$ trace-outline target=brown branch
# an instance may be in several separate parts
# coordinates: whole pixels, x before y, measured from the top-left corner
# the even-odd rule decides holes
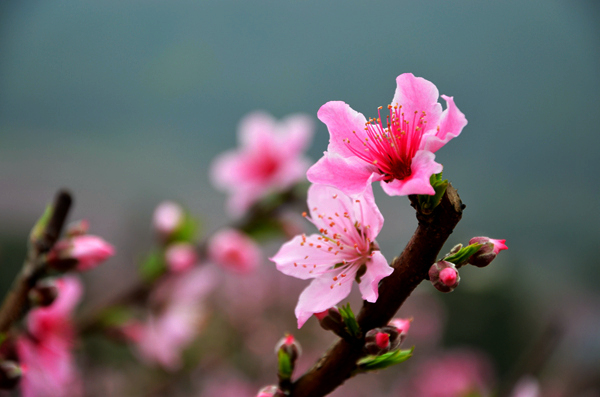
[[[392,274],[383,280],[379,287],[379,297],[376,303],[365,302],[357,317],[359,323],[364,333],[373,328],[386,325],[411,293],[427,276],[429,268],[435,261],[443,245],[461,218],[464,207],[455,189],[450,184],[439,206],[428,216],[417,211],[418,226],[416,231],[400,256],[394,259],[391,266],[395,269]],[[358,340],[354,343],[340,339],[312,368],[295,382],[290,397],[321,397],[330,393],[352,375],[356,367],[356,362],[361,356],[364,341]],[[411,197],[412,205],[416,206],[416,197]]]
[[[20,272],[15,279],[0,308],[0,333],[6,333],[11,327],[14,322],[19,319],[28,307],[28,293],[30,289],[44,272],[46,264],[44,258],[45,254],[54,246],[60,235],[69,210],[72,203],[72,198],[69,192],[61,189],[57,194],[50,210],[51,216],[43,230],[30,243],[26,259]]]

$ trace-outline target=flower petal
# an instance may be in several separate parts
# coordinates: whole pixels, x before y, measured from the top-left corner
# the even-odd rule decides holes
[[[311,283],[301,294],[297,305],[295,311],[296,316],[298,320],[298,328],[300,328],[312,314],[324,311],[335,305],[348,296],[352,287],[352,277],[347,277],[334,282],[329,275],[323,275],[322,277],[314,279]]]
[[[354,157],[354,154],[349,150],[345,140],[349,139],[352,141],[358,138],[362,141],[364,138],[364,131],[366,120],[363,114],[355,111],[347,103],[340,101],[330,101],[323,105],[319,110],[317,115],[320,120],[327,125],[330,134],[330,138],[328,148],[328,152],[338,154],[343,157]],[[356,132],[356,137],[353,132]]]
[[[429,126],[437,125],[442,112],[442,108],[438,101],[439,93],[435,85],[429,81],[420,77],[416,77],[411,73],[405,73],[398,76],[396,80],[397,86],[391,105],[401,105],[405,114],[408,115],[418,112],[419,116],[423,111],[427,114],[426,119]]]
[[[374,251],[372,257],[367,264],[367,270],[365,274],[361,279],[359,284],[359,288],[363,298],[367,301],[372,303],[376,301],[378,297],[378,289],[379,281],[392,273],[394,269],[390,266],[385,258],[380,251]]]
[[[280,143],[278,146],[286,156],[295,156],[307,149],[311,142],[314,132],[315,127],[314,119],[306,115],[300,114],[292,115],[280,121],[276,128],[277,132],[275,137]]]
[[[240,122],[238,128],[238,139],[242,147],[255,151],[261,151],[265,144],[269,145],[273,138],[276,124],[276,120],[270,115],[261,111],[256,111],[245,116]]]
[[[308,180],[313,183],[334,186],[346,194],[350,195],[359,193],[363,191],[369,182],[369,177],[376,172],[376,168],[368,164],[356,157],[350,158],[345,158],[335,153],[325,152],[322,158],[308,170],[307,175]],[[376,173],[373,180],[380,180],[382,177]]]
[[[467,124],[466,116],[458,109],[454,103],[453,97],[442,95],[447,104],[447,109],[442,112],[439,124],[439,132],[424,137],[421,148],[430,151],[434,153],[452,139],[458,136]]]
[[[369,240],[374,241],[383,226],[384,220],[383,216],[377,206],[374,198],[371,181],[375,175],[372,175],[363,192],[354,197],[355,200],[359,200],[356,204],[356,217],[360,224],[364,226]]]
[[[416,194],[420,194],[433,195],[435,192],[430,183],[430,179],[431,175],[442,172],[442,165],[434,161],[435,155],[429,151],[419,150],[416,153],[412,161],[411,168],[411,175],[401,180],[394,180],[388,183],[382,182],[381,185],[384,191],[391,196],[398,196]]]
[[[283,245],[275,255],[270,260],[276,263],[277,269],[283,273],[297,278],[304,279],[314,278],[319,276],[344,259],[344,255],[335,255],[334,250],[328,251],[327,246],[322,240],[319,240],[320,235],[314,234],[309,236],[297,236]]]

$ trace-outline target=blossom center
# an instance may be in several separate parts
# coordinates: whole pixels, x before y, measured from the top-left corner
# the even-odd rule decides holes
[[[388,105],[389,112],[385,128],[382,122],[380,111],[382,107],[378,107],[378,118],[371,118],[365,125],[363,139],[353,130],[354,139],[345,139],[346,144],[352,153],[364,161],[374,166],[385,182],[390,182],[394,180],[402,180],[412,175],[411,167],[413,158],[419,149],[426,124],[426,112],[415,111],[406,115],[401,106],[395,105]]]

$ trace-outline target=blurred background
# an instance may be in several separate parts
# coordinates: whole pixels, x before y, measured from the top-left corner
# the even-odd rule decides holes
[[[600,168],[600,3],[592,0],[570,0],[481,2],[471,1],[269,1],[61,0],[49,2],[3,0],[0,4],[0,288],[3,295],[22,262],[28,231],[59,187],[68,187],[77,200],[71,219],[89,218],[92,232],[115,244],[119,254],[103,267],[85,275],[90,303],[102,299],[102,295],[125,288],[136,276],[136,261],[152,244],[151,211],[161,200],[175,199],[200,216],[207,233],[229,222],[223,207],[225,195],[214,190],[208,179],[208,167],[217,154],[235,146],[237,122],[250,111],[265,110],[279,118],[298,112],[314,116],[317,129],[309,155],[316,161],[327,147],[328,131],[315,117],[320,106],[329,100],[343,100],[368,117],[392,100],[396,76],[407,71],[436,83],[441,94],[452,95],[469,122],[463,133],[436,154],[467,207],[463,219],[448,242],[449,247],[479,234],[507,240],[508,247],[489,268],[461,270],[461,287],[452,294],[442,296],[429,285],[420,286],[414,305],[401,313],[415,318],[416,334],[421,311],[444,322],[438,344],[446,349],[468,346],[489,357],[496,380],[512,376],[523,353],[557,326],[561,340],[550,339],[553,353],[544,365],[542,380],[561,372],[560,386],[586,393],[598,389],[600,361],[600,265],[597,258],[600,236],[600,190],[595,172]],[[376,186],[376,197],[387,222],[378,240],[387,259],[400,254],[417,223],[406,198],[389,198]],[[295,330],[291,307],[280,331]],[[265,248],[265,256],[274,254],[277,244]],[[352,382],[368,382],[366,376]],[[306,284],[294,284],[298,291]]]

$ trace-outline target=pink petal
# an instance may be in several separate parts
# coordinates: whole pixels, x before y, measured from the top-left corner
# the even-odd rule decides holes
[[[321,235],[314,234],[306,237],[306,242],[303,241],[303,236],[297,236],[288,242],[282,245],[278,252],[270,259],[275,262],[278,270],[287,275],[302,279],[308,279],[317,277],[330,268],[344,259],[342,255],[335,255],[333,251],[328,251],[322,241],[317,239]],[[316,247],[321,245],[321,249]]]
[[[390,275],[394,269],[390,266],[385,258],[380,251],[374,251],[372,257],[367,264],[367,271],[359,284],[359,288],[363,298],[369,302],[375,302],[378,297],[378,285],[380,280]]]
[[[238,128],[238,139],[242,147],[259,151],[265,144],[269,144],[273,137],[276,123],[276,121],[273,117],[266,113],[261,111],[257,111],[246,115],[240,122]]]
[[[347,277],[336,282],[333,281],[329,274],[313,280],[309,286],[301,293],[295,312],[298,322],[298,328],[301,328],[304,323],[315,313],[321,312],[333,306],[349,295],[353,282],[352,277]]]
[[[435,157],[433,153],[423,150],[418,150],[412,161],[411,168],[411,175],[403,180],[394,180],[388,183],[382,182],[381,184],[384,191],[391,196],[397,196],[417,194],[433,195],[435,192],[430,183],[430,179],[431,175],[442,172],[442,165],[434,161]]]
[[[370,240],[373,242],[381,230],[384,222],[384,219],[375,202],[372,187],[370,179],[361,195],[357,195],[355,198],[361,201],[357,203],[360,208],[360,215],[356,214],[360,224],[367,226],[366,231]],[[374,175],[372,175],[371,180],[373,179]]]
[[[452,139],[459,135],[466,124],[467,126],[467,120],[463,113],[458,109],[454,103],[453,97],[442,95],[447,104],[447,109],[442,112],[439,124],[439,130],[434,134],[424,136],[421,148],[430,151],[434,153]]]
[[[289,116],[282,120],[277,127],[277,132],[276,139],[282,144],[277,146],[282,148],[287,156],[288,155],[296,156],[307,149],[311,143],[315,127],[313,118],[306,115],[302,115],[298,114]]]
[[[437,126],[442,111],[442,107],[438,102],[439,93],[435,85],[429,81],[420,77],[416,77],[410,73],[406,73],[396,77],[397,87],[392,101],[392,105],[401,105],[403,110],[406,115],[411,115],[416,111],[420,115],[423,110],[427,114],[426,119],[430,127]]]
[[[357,136],[362,140],[364,135],[364,130],[366,122],[364,115],[354,110],[347,104],[341,101],[330,101],[323,105],[319,110],[317,115],[320,120],[327,125],[330,134],[330,138],[328,148],[328,152],[338,154],[343,157],[354,157],[354,154],[349,150],[345,140],[350,138],[351,142],[357,138],[353,132],[356,132]]]
[[[308,180],[313,183],[334,186],[346,194],[351,195],[364,191],[365,187],[369,183],[369,179],[374,172],[377,175],[372,180],[379,180],[382,178],[376,172],[376,168],[355,157],[344,158],[334,153],[325,152],[322,158],[308,170],[307,175]]]
[[[488,239],[493,243],[494,247],[493,252],[497,254],[502,250],[504,250],[508,249],[507,245],[505,243],[506,240],[504,239]]]

